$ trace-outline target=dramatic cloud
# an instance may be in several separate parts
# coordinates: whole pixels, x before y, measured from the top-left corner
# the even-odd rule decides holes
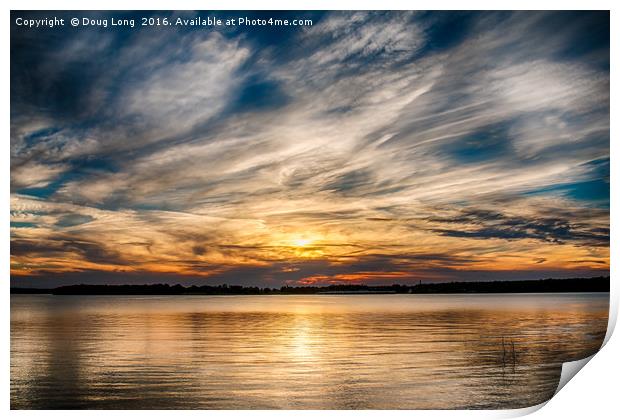
[[[328,12],[256,12],[257,17],[311,18],[314,25],[301,27],[156,28],[11,28],[11,252],[13,281],[20,284],[149,281],[275,285],[347,282],[380,283],[453,280],[508,279],[602,274],[609,271],[609,14],[605,12]],[[160,16],[194,18],[193,12],[155,13]],[[238,17],[240,13],[218,13],[223,17]],[[114,17],[135,17],[129,12]]]

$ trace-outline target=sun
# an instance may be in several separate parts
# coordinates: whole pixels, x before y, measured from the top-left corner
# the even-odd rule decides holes
[[[286,249],[290,256],[302,259],[309,259],[322,257],[324,253],[324,236],[311,232],[297,232],[296,234],[292,234],[285,239],[285,243]]]
[[[312,243],[312,240],[307,238],[299,237],[298,238],[294,238],[292,241],[292,244],[297,247],[304,247]]]

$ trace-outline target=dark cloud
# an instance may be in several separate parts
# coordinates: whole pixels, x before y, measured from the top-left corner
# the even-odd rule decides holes
[[[123,265],[127,264],[119,252],[108,249],[101,244],[74,239],[67,237],[59,237],[41,241],[37,240],[18,239],[14,238],[11,242],[11,255],[22,257],[35,257],[39,256],[56,258],[72,254],[77,254],[85,260],[92,263],[118,265]]]
[[[204,255],[207,251],[206,247],[198,245],[197,245],[193,247],[192,248],[192,252],[195,254],[193,255],[201,256],[199,255]]]
[[[455,237],[485,239],[491,238],[512,240],[519,239],[534,239],[557,243],[574,242],[590,246],[606,246],[609,242],[609,232],[604,229],[597,228],[583,229],[578,225],[566,219],[549,217],[529,218],[506,215],[498,211],[480,210],[466,210],[453,217],[443,217],[430,218],[429,221],[451,224],[464,224],[463,229],[435,229],[434,231],[442,235]]]

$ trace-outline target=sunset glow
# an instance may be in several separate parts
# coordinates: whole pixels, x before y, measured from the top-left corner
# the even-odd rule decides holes
[[[310,239],[302,238],[297,238],[293,240],[293,244],[298,247],[304,247],[312,242]]]

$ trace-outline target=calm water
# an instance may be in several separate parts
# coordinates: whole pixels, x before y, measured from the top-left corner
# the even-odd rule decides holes
[[[312,409],[516,408],[537,404],[551,398],[557,385],[562,362],[586,357],[599,349],[606,331],[609,294],[529,294],[521,295],[228,296],[136,297],[11,295],[11,408],[154,408],[252,409],[263,408]]]

